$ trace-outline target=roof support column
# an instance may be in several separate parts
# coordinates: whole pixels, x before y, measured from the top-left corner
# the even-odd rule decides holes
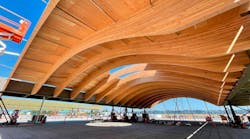
[[[228,119],[231,124],[232,120],[225,105],[224,104],[225,111],[227,115]]]
[[[234,124],[237,126],[241,127],[241,122],[239,118],[237,116],[234,110],[233,109],[233,108],[230,101],[228,99],[228,103],[234,119]]]
[[[45,96],[43,96],[43,98],[38,112],[35,120],[34,119],[34,124],[36,124],[37,123],[42,110],[43,104],[44,106]]]

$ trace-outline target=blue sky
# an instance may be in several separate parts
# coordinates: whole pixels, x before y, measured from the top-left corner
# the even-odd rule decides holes
[[[1,56],[0,57],[0,77],[8,77],[18,58],[18,56],[22,51],[37,22],[44,9],[46,6],[46,1],[44,0],[1,0],[0,5],[24,17],[30,21],[32,23],[23,41],[19,44],[17,44],[12,42],[4,41],[7,45],[7,52],[11,53],[9,54],[5,54]],[[175,108],[175,103],[172,101],[174,100],[170,100],[155,106],[154,109],[161,110],[166,108],[172,110]],[[205,107],[204,102],[196,99],[191,99],[191,98],[187,100],[190,102],[192,109],[203,109],[204,111]],[[183,109],[188,109],[188,107],[186,99],[180,98],[179,97],[178,102],[181,108],[183,104]],[[2,15],[10,18],[13,20],[20,20],[1,10],[0,11],[0,15]],[[122,68],[129,66],[130,65],[126,65],[111,70],[110,72],[111,74]],[[212,104],[211,104],[208,104],[209,109],[222,109]]]

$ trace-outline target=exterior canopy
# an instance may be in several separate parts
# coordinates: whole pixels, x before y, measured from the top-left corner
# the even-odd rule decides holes
[[[104,104],[144,108],[170,98],[179,97],[192,97],[204,100],[217,105],[223,105],[238,80],[242,76],[242,72],[250,62],[248,51],[250,47],[250,25],[249,6],[249,0],[215,0],[211,1],[197,0],[190,1],[164,0],[88,0],[81,1],[77,0],[51,0],[39,22],[15,68],[5,86],[5,94],[26,97],[38,97],[45,96],[49,99]],[[128,64],[133,64],[112,74],[108,73],[111,69]],[[122,75],[128,75],[121,78]]]

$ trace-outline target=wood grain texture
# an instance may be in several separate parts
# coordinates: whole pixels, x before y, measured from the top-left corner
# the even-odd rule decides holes
[[[44,23],[45,18],[38,23],[42,26],[28,45],[10,77],[33,82],[35,83],[30,95],[36,95],[44,84],[49,84],[56,87],[53,96],[58,98],[65,88],[72,89],[70,100],[77,98],[81,92],[85,92],[83,100],[88,101],[94,97],[96,102],[103,101],[108,104],[125,105],[139,107],[149,107],[166,99],[183,96],[199,98],[218,105],[222,104],[237,81],[241,76],[242,72],[250,62],[249,56],[246,51],[250,49],[250,15],[244,16],[239,15],[249,10],[249,0],[242,0],[238,2],[231,0],[220,0],[208,1],[204,0],[182,1],[171,0],[167,1],[161,0],[149,2],[148,0],[112,0],[108,1],[102,0],[62,0],[53,2],[45,12],[44,17],[48,17]],[[111,74],[111,69],[130,64],[134,64]]]

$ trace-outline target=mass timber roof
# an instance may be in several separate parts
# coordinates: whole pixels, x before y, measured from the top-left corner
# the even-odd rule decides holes
[[[172,0],[90,0],[51,0],[35,31],[18,63],[6,85],[5,93],[11,95],[21,92],[22,96],[44,96],[54,99],[134,107],[150,107],[165,100],[176,97],[192,97],[204,100],[217,105],[223,105],[230,92],[250,61],[247,51],[250,47],[250,15],[246,14],[249,10],[249,0],[215,0],[211,1],[203,0],[184,1]],[[128,64],[134,64],[112,74],[108,73],[111,69]],[[129,75],[123,78],[118,78],[125,74]]]

